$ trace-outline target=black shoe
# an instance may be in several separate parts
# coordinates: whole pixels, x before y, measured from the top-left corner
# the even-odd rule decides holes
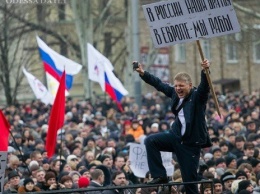
[[[156,178],[152,178],[154,179],[146,183],[149,184],[164,184],[168,183],[168,178],[166,177],[160,177]]]

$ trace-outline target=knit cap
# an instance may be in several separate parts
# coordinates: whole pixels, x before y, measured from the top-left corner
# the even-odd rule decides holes
[[[88,187],[90,182],[88,178],[83,176],[81,176],[78,181],[78,187],[80,188],[84,188]]]
[[[12,177],[13,178],[17,176],[20,177],[17,171],[14,170],[12,171],[8,174],[8,179],[9,181]]]
[[[235,159],[237,158],[234,156],[226,156],[225,158],[226,166],[227,166]]]
[[[249,180],[241,180],[243,181],[239,182],[238,187],[238,192],[240,192],[240,191],[245,189],[252,184],[251,183]]]
[[[248,177],[246,173],[242,170],[240,170],[236,172],[236,179],[241,176],[247,177],[245,178],[248,179]]]
[[[30,178],[26,178],[23,182],[24,187],[25,186],[29,183],[33,183],[34,185],[34,181]]]

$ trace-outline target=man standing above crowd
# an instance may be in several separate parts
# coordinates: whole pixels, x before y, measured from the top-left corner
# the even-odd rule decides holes
[[[211,145],[209,141],[209,135],[207,131],[205,116],[206,106],[210,90],[208,81],[207,80],[205,70],[209,68],[210,64],[208,60],[204,60],[201,64],[202,68],[201,75],[201,81],[198,88],[193,87],[190,75],[182,72],[177,74],[174,78],[174,87],[168,84],[163,82],[158,78],[148,72],[143,70],[142,65],[135,62],[133,63],[135,71],[137,71],[142,79],[148,84],[154,87],[159,91],[163,93],[168,97],[172,99],[172,106],[171,110],[176,117],[175,121],[172,125],[171,129],[169,133],[158,133],[149,135],[145,140],[145,144],[147,152],[147,157],[149,169],[153,178],[154,179],[147,184],[159,184],[168,183],[167,173],[162,163],[160,151],[175,152],[179,163],[182,176],[184,182],[198,181],[198,176],[197,171],[199,164],[200,152],[202,147],[208,147]],[[194,184],[185,185],[186,194],[198,194],[198,187]]]

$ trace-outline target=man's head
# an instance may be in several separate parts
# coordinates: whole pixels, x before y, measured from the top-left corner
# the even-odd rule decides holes
[[[174,78],[174,84],[175,90],[179,98],[184,98],[189,94],[191,89],[192,89],[192,83],[190,75],[186,73],[182,72],[178,73]]]
[[[30,155],[31,160],[33,160],[37,161],[39,165],[42,165],[43,158],[41,152],[37,151],[33,151]]]
[[[20,181],[20,177],[17,171],[14,170],[12,171],[8,174],[8,178],[10,185],[10,187],[17,187],[19,185]]]
[[[122,156],[117,156],[115,159],[114,164],[117,169],[121,169],[122,167],[125,163],[125,158]]]
[[[43,169],[39,169],[36,173],[36,179],[38,183],[41,183],[45,182],[45,175],[46,173]]]
[[[113,163],[112,156],[108,155],[109,154],[105,154],[103,155],[102,155],[100,160],[104,166],[105,166],[110,169],[112,168]]]
[[[69,164],[69,166],[70,166],[72,170],[76,170],[76,167],[79,162],[79,160],[76,155],[72,155],[74,154],[70,155],[67,157],[67,164]]]
[[[213,179],[214,189],[214,194],[222,194],[223,190],[223,187],[220,180],[216,178]]]
[[[8,163],[9,166],[12,170],[17,169],[20,163],[19,158],[15,155],[11,155],[9,159],[9,165]]]
[[[102,186],[104,182],[104,174],[102,170],[100,169],[95,169],[91,172],[91,176],[92,180],[93,180],[101,184]]]
[[[227,190],[231,190],[231,188],[232,182],[236,179],[235,175],[234,175],[230,172],[226,172],[221,176],[221,180],[224,186],[224,189]]]
[[[254,149],[255,147],[253,143],[251,142],[245,142],[244,145],[244,155],[249,157],[253,157],[254,153]]]
[[[235,139],[235,147],[239,150],[243,150],[245,142],[245,140],[243,136],[236,136]]]
[[[125,186],[126,184],[126,178],[124,172],[120,171],[115,171],[112,175],[112,182],[117,186]]]

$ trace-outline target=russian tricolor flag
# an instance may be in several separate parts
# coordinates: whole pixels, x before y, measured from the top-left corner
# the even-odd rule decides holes
[[[40,55],[43,62],[44,68],[46,74],[48,89],[55,98],[57,92],[60,81],[62,74],[63,71],[66,70],[66,95],[68,95],[68,90],[70,90],[72,86],[73,82],[73,75],[74,75],[78,74],[82,67],[81,65],[59,54],[55,51],[50,48],[37,36],[36,38],[37,40]]]
[[[117,103],[119,109],[122,111],[121,103],[120,102],[123,97],[128,94],[128,92],[124,87],[118,78],[114,75],[113,71],[113,67],[110,61],[98,51],[90,44],[88,42],[88,71],[89,79],[91,80],[99,83],[103,91],[105,91],[111,98],[113,100]]]

